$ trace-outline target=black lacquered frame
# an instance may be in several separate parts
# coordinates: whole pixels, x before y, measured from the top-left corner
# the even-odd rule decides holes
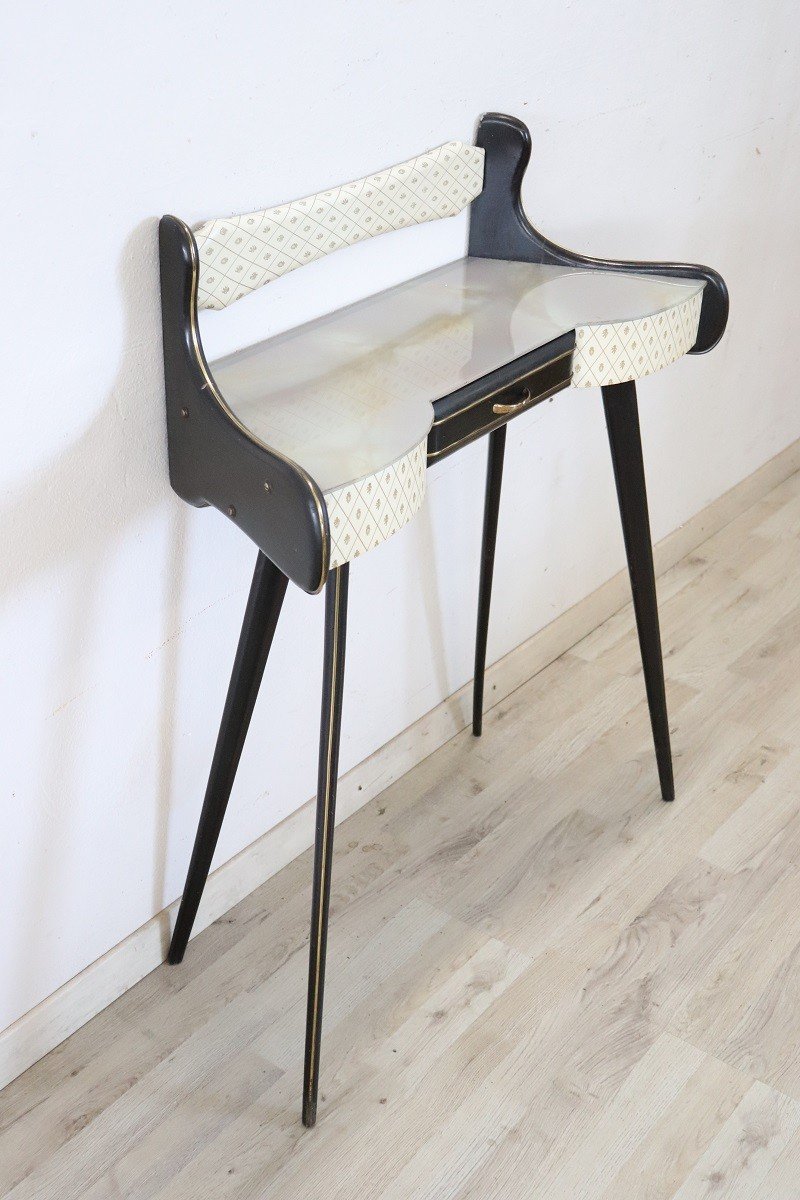
[[[349,564],[329,570],[330,536],[326,506],[319,488],[303,469],[258,440],[238,422],[217,389],[203,353],[197,321],[198,249],[186,224],[166,215],[160,225],[162,311],[170,478],[174,490],[191,505],[214,505],[248,535],[259,551],[188,875],[168,957],[173,964],[182,961],[200,903],[289,580],[310,593],[326,586],[325,649],[313,881],[306,1047],[302,1110],[305,1125],[316,1123],[324,983],[343,688]],[[486,434],[489,446],[475,654],[473,733],[481,735],[486,651],[507,422],[570,385],[574,331],[506,364],[473,383],[435,401],[428,450],[429,465]],[[526,219],[519,192],[531,152],[528,129],[515,118],[490,112],[480,120],[476,141],[485,151],[484,189],[470,206],[469,256],[704,280],[705,285],[697,339],[690,353],[702,353],[714,347],[724,332],[728,313],[728,291],[719,273],[700,265],[597,260],[562,249],[539,234]],[[654,571],[635,383],[603,387],[602,394],[630,577],[662,798],[673,800],[674,788]]]
[[[506,114],[490,113],[483,116],[478,126],[476,144],[485,150],[484,189],[470,207],[468,254],[472,256],[551,265],[566,265],[587,269],[703,280],[705,284],[697,341],[689,353],[705,353],[716,345],[725,330],[729,308],[728,290],[720,274],[711,268],[695,264],[596,259],[561,247],[545,238],[528,221],[522,204],[521,187],[531,152],[530,132],[522,122]]]
[[[176,217],[164,216],[159,227],[163,341],[170,481],[177,494],[194,506],[213,505],[237,525],[280,570],[307,593],[320,591],[327,577],[330,538],[327,509],[319,487],[302,468],[258,440],[240,424],[217,389],[202,350],[197,317],[198,259],[196,243],[187,225]]]

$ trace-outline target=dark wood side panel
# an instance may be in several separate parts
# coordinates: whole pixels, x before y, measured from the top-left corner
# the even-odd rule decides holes
[[[326,507],[320,489],[298,466],[254,440],[234,418],[218,395],[202,351],[196,320],[196,252],[189,227],[173,216],[161,219],[159,233],[167,427],[170,480],[176,493],[194,506],[213,505],[242,529],[280,570],[307,593],[317,592],[324,584],[328,568],[329,527]]]
[[[525,125],[515,118],[500,113],[486,113],[479,124],[475,143],[486,152],[484,190],[473,202],[470,209],[469,252],[471,256],[616,271],[706,280],[697,339],[690,353],[703,353],[713,348],[722,336],[727,322],[729,303],[727,287],[719,273],[704,265],[601,260],[567,250],[546,239],[528,221],[521,202],[521,184],[531,153],[530,134]]]

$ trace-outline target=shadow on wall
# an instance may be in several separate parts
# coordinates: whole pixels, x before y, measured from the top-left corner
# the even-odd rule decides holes
[[[15,541],[25,552],[0,560],[0,595],[10,595],[28,585],[31,579],[59,568],[65,582],[54,667],[61,696],[77,697],[91,687],[84,660],[98,622],[97,604],[124,530],[170,499],[166,455],[157,254],[157,219],[151,218],[138,225],[125,243],[118,274],[126,312],[121,363],[106,403],[76,443],[22,486],[0,516],[3,529],[13,529]],[[85,739],[79,705],[66,702],[55,721],[43,722],[36,762],[41,772],[36,813],[39,853],[25,864],[26,892],[14,906],[27,928],[15,930],[20,951],[12,975],[15,992],[23,998],[37,992],[41,964],[48,960],[47,927],[54,896],[68,893],[67,856],[56,851],[74,840],[70,820],[70,799],[81,786],[76,752]],[[185,575],[186,510],[176,502],[169,509],[165,562],[153,566],[164,574],[162,678],[158,744],[158,777],[153,854],[153,911],[163,909],[173,750],[173,724],[177,686],[178,629]],[[129,729],[135,729],[140,713],[132,710]],[[95,796],[91,803],[102,804],[105,797]],[[165,952],[170,932],[163,930]]]

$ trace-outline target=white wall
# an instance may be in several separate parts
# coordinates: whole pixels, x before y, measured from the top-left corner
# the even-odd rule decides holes
[[[725,343],[708,357],[686,360],[641,387],[654,536],[661,537],[797,437],[795,280],[799,272],[798,37],[795,4],[674,0],[670,3],[419,0],[292,5],[140,2],[17,6],[4,66],[2,328],[6,341],[3,387],[0,588],[2,859],[0,949],[0,1030],[169,903],[180,893],[255,551],[213,510],[190,511],[170,493],[166,472],[156,259],[156,217],[169,210],[189,220],[281,201],[369,172],[449,138],[469,139],[481,110],[505,109],[530,123],[535,151],[524,191],[530,216],[549,236],[592,254],[705,260],[729,280],[733,310]],[[342,758],[346,771],[470,677],[485,447],[476,445],[430,472],[430,502],[416,523],[353,569]],[[622,565],[622,550],[598,394],[572,390],[510,426],[490,651],[496,659],[608,578]],[[217,856],[224,861],[306,800],[314,792],[323,602],[291,590]],[[268,333],[463,253],[462,218],[384,238],[313,265],[205,322],[212,352]]]

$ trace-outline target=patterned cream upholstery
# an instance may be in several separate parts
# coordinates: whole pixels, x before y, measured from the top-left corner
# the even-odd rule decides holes
[[[457,214],[482,192],[485,150],[453,141],[378,173],[278,207],[205,222],[193,230],[198,252],[198,308],[221,309],[277,278],[338,249],[388,231]],[[406,524],[423,504],[426,476],[426,442],[424,438],[394,461],[369,463],[370,472],[357,477],[343,469],[338,477],[352,480],[342,485],[322,482],[324,465],[303,464],[320,481],[330,524],[330,568],[338,567],[383,542]],[[586,387],[621,383],[648,375],[686,354],[696,341],[702,298],[700,292],[647,315],[616,322],[576,324],[571,374],[573,386]],[[403,338],[393,334],[385,347],[378,345],[365,360],[371,377],[366,388],[368,402],[364,417],[373,440],[377,434],[373,397],[391,398],[398,369],[410,367],[418,391],[433,367],[444,368],[444,378],[429,381],[430,399],[451,389],[460,324],[472,328],[465,312],[454,318],[446,308],[433,314],[435,348],[415,324],[409,365]],[[267,410],[257,388],[251,400],[252,413],[238,413],[247,429],[266,413],[274,428],[258,432],[266,441],[301,462],[298,447],[280,445],[300,420],[302,452],[313,457],[314,420],[320,413],[341,423],[331,435],[331,447],[342,442],[344,426],[358,420],[354,407],[359,376],[365,363],[347,363],[344,416],[339,395],[315,397],[310,387],[298,414],[289,402],[291,389],[283,388],[280,405]],[[503,263],[503,269],[539,274],[524,291],[534,294],[539,286],[565,286],[589,272]],[[557,302],[552,314],[546,301],[534,302],[530,318],[555,325],[550,333],[557,336],[564,319]],[[212,364],[226,394],[228,364]],[[323,371],[329,392],[342,372]],[[387,367],[389,377],[377,380],[376,368]],[[485,305],[491,289],[482,288],[479,299]],[[409,386],[402,385],[397,400],[402,403]],[[268,380],[276,377],[274,366],[263,373]],[[463,349],[469,359],[471,338],[467,337]],[[620,311],[612,294],[607,307]],[[510,289],[516,311],[521,299]],[[357,439],[355,458],[364,453]],[[447,347],[438,346],[444,335]]]
[[[330,524],[330,569],[335,568],[378,546],[407,524],[420,508],[425,496],[426,474],[426,441],[422,441],[408,453],[381,470],[324,494]]]
[[[484,150],[453,141],[376,174],[278,207],[205,222],[194,230],[199,262],[198,309],[221,309],[276,278],[342,247],[388,231],[458,214],[480,193],[483,186]],[[397,459],[360,478],[323,492],[330,523],[330,568],[338,567],[388,539],[411,519],[424,501],[426,474],[426,439]],[[289,418],[285,410],[281,415],[284,426]]]
[[[458,214],[483,190],[484,150],[455,140],[378,173],[278,207],[205,222],[193,230],[199,253],[198,308],[222,309],[252,291],[293,270],[342,247],[394,229]]]
[[[572,385],[579,387],[593,387],[617,384],[639,379],[651,374],[688,353],[696,341],[702,302],[702,291],[654,315],[614,323],[577,326],[572,367]]]

